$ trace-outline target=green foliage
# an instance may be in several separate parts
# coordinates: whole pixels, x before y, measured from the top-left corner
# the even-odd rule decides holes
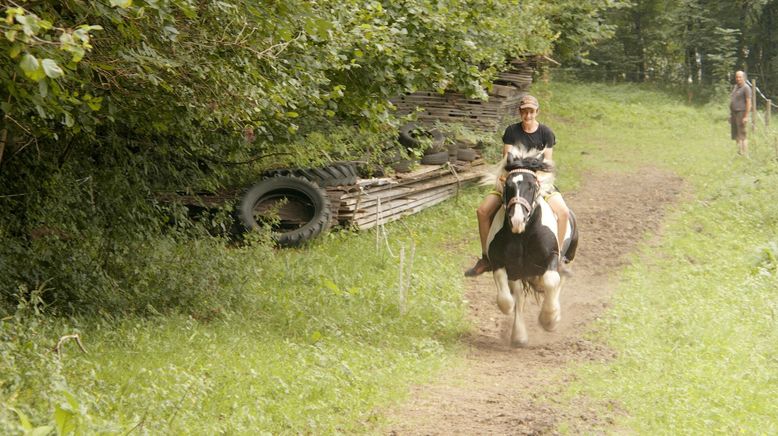
[[[205,228],[189,223],[183,208],[154,200],[159,191],[197,192],[244,188],[265,169],[281,166],[306,166],[339,159],[378,160],[386,145],[394,141],[398,122],[389,99],[418,89],[458,90],[474,97],[485,97],[484,87],[509,60],[521,55],[550,52],[553,37],[543,1],[433,2],[324,1],[250,2],[133,1],[67,2],[36,2],[7,8],[0,45],[2,120],[0,135],[0,206],[13,212],[0,218],[0,233],[6,242],[0,248],[0,288],[4,302],[13,306],[18,285],[34,288],[46,283],[45,299],[68,313],[97,309],[138,311],[188,308],[194,297],[210,287],[208,249],[196,249],[183,265],[202,272],[203,277],[180,281],[177,270],[156,265],[186,252],[179,244],[191,237],[207,238]],[[227,229],[226,212],[215,226]],[[141,291],[144,285],[161,287],[153,292]],[[214,282],[226,283],[217,273]]]
[[[3,127],[7,129],[10,119],[29,134],[57,136],[42,120],[48,119],[56,120],[69,128],[78,129],[75,125],[74,112],[83,108],[87,110],[99,110],[101,99],[89,94],[72,93],[62,86],[61,80],[67,71],[77,70],[77,65],[91,48],[91,32],[103,30],[99,25],[82,24],[72,28],[55,26],[51,20],[42,18],[20,7],[9,7],[5,9],[6,18],[0,25],[5,37],[0,39],[0,47],[8,54],[0,59],[0,75],[4,83],[2,108],[4,115]]]
[[[560,61],[565,62],[571,61],[576,62],[588,63],[589,49],[602,41],[607,40],[614,35],[616,25],[605,21],[606,14],[630,6],[630,2],[623,0],[602,0],[582,2],[573,0],[555,0],[546,4],[552,25],[557,37],[554,52]]]
[[[5,44],[17,44],[14,32],[23,28],[25,37],[52,28],[52,22],[62,23],[60,42],[45,50],[60,49],[60,57],[80,49],[71,62],[40,61],[44,55],[29,53],[22,58],[21,69],[37,81],[47,76],[46,84],[57,87],[57,95],[73,104],[92,102],[76,115],[77,105],[60,109],[71,118],[66,127],[91,132],[105,124],[123,126],[135,135],[184,135],[196,150],[207,144],[195,130],[222,129],[237,133],[249,126],[265,147],[332,121],[333,117],[379,126],[390,122],[388,98],[417,89],[454,89],[483,96],[483,86],[510,58],[529,53],[544,53],[550,48],[550,34],[537,3],[493,2],[486,9],[475,3],[418,1],[407,4],[354,1],[343,2],[293,2],[261,4],[237,1],[196,5],[189,2],[113,2],[111,7],[67,1],[63,12],[44,2],[34,11],[48,20],[18,8],[7,9],[10,19],[20,21],[9,28]],[[12,74],[6,76],[11,98],[5,112],[26,132],[39,137],[45,126],[51,134],[61,136],[60,113],[50,113],[61,100],[38,101],[40,119],[33,127],[29,111],[42,96],[30,88],[19,99],[19,83]],[[29,40],[22,49],[36,44],[44,36]],[[95,39],[88,36],[93,29],[101,32]]]
[[[114,433],[119,430],[108,420],[101,419],[91,413],[97,407],[98,401],[91,392],[80,387],[69,384],[60,354],[54,352],[53,345],[57,343],[58,331],[70,329],[68,324],[55,321],[44,315],[45,309],[40,288],[30,291],[20,288],[17,306],[13,315],[0,319],[0,402],[0,431],[4,434],[17,434],[48,435],[54,431],[61,435],[76,435],[89,434],[91,429]],[[60,353],[66,353],[67,342],[61,344]]]
[[[691,93],[700,94],[700,88],[709,88],[732,81],[734,70],[743,70],[759,80],[759,86],[767,96],[775,95],[778,73],[774,60],[778,58],[778,40],[774,31],[778,22],[778,6],[775,2],[763,1],[746,2],[683,0],[642,0],[631,2],[626,9],[622,3],[602,14],[604,22],[614,30],[613,39],[591,43],[590,57],[578,60],[571,65],[577,67],[579,76],[601,80],[670,82],[678,86],[686,86]],[[560,44],[557,49],[562,56],[564,45]]]

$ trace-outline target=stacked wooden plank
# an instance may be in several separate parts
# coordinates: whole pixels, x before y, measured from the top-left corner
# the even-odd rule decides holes
[[[484,169],[482,159],[469,163],[459,163],[455,165],[434,166],[423,165],[416,171],[398,176],[387,183],[371,185],[362,183],[352,187],[341,187],[336,189],[341,192],[340,205],[337,214],[340,225],[360,229],[367,229],[393,221],[435,205],[456,195],[462,187],[478,182]]]
[[[524,61],[513,61],[509,69],[498,74],[494,84],[511,86],[523,92],[528,92],[532,82],[532,77],[535,69],[534,62]]]
[[[442,202],[457,195],[462,188],[477,183],[487,168],[482,159],[479,158],[471,162],[459,161],[443,165],[421,165],[414,171],[380,179],[360,179],[356,185],[326,187],[326,193],[330,203],[332,227],[339,226],[361,230],[384,224],[418,212]],[[199,209],[218,209],[227,203],[240,201],[241,190],[231,190],[216,194],[187,195],[180,193],[160,193],[156,196],[158,200],[166,202],[175,202]],[[258,211],[265,211],[275,215],[288,224],[303,224],[308,216],[309,212],[304,203],[295,199],[280,203],[275,198],[258,205]]]
[[[509,95],[490,94],[487,101],[467,98],[464,94],[449,92],[442,94],[431,92],[418,92],[413,94],[405,95],[393,100],[393,104],[398,108],[398,113],[403,114],[415,112],[419,121],[430,123],[438,120],[445,123],[460,123],[479,131],[492,131],[496,130],[504,116],[514,112],[519,100],[523,94],[517,89]]]
[[[532,81],[532,76],[534,69],[532,62],[518,60],[511,63],[509,69],[499,74],[488,95],[487,101],[469,98],[463,94],[449,91],[442,93],[422,91],[397,97],[391,101],[397,108],[398,114],[417,113],[417,119],[422,122],[431,123],[438,121],[446,123],[461,123],[476,130],[485,131],[493,131],[497,129],[504,118],[515,114],[520,98],[527,93]]]

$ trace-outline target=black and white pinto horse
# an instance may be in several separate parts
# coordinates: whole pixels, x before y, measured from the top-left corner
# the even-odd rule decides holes
[[[531,292],[537,301],[542,300],[539,322],[546,331],[554,331],[561,318],[560,294],[564,279],[557,270],[560,259],[557,238],[557,222],[553,211],[541,194],[543,187],[553,186],[553,174],[551,165],[543,161],[540,155],[531,155],[523,148],[513,147],[501,163],[492,180],[502,181],[503,205],[493,219],[487,244],[487,251],[497,289],[497,303],[503,314],[514,314],[510,345],[521,348],[528,344],[528,336],[523,313],[526,301]],[[578,234],[574,216],[571,210],[563,248],[564,255],[570,262],[574,258],[578,241]]]

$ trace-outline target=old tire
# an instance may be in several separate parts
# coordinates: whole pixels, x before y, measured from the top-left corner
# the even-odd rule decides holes
[[[421,160],[421,163],[427,165],[441,165],[447,163],[449,159],[448,151],[443,151],[441,152],[424,155]]]
[[[303,178],[278,175],[280,176],[264,179],[250,188],[242,198],[239,208],[239,217],[245,229],[252,230],[260,228],[261,214],[262,210],[275,207],[279,200],[285,200],[285,205],[293,205],[289,210],[290,216],[280,216],[277,223],[272,224],[272,238],[279,246],[288,247],[298,246],[328,230],[331,222],[331,213],[330,202],[326,192],[312,182]]]
[[[412,148],[418,148],[421,144],[420,138],[428,138],[432,140],[431,148],[438,148],[444,145],[445,139],[444,135],[436,129],[429,130],[422,126],[412,123],[408,123],[400,127],[398,141],[404,146]]]
[[[407,173],[411,171],[416,161],[412,159],[401,159],[401,160],[391,164],[391,168],[398,173]]]
[[[264,176],[270,178],[278,176],[293,177],[300,177],[316,183],[320,187],[348,185],[352,185],[356,183],[358,178],[358,172],[355,163],[348,162],[336,163],[325,167],[317,168],[300,168],[278,169],[268,171],[264,173]]]
[[[463,148],[465,149],[460,148],[457,152],[457,159],[462,161],[466,161],[469,162],[475,160],[478,156],[477,152],[475,150],[468,148]]]

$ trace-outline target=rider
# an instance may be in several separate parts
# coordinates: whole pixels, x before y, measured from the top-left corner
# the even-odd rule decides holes
[[[539,112],[539,104],[537,99],[530,95],[526,95],[521,98],[519,105],[519,111],[521,122],[513,124],[507,127],[502,138],[504,146],[502,152],[504,157],[514,145],[523,144],[529,151],[536,150],[542,152],[544,161],[553,165],[552,155],[554,146],[556,142],[554,133],[549,127],[538,122],[536,118]],[[473,267],[465,271],[465,276],[473,277],[492,270],[488,260],[486,244],[492,220],[502,203],[502,194],[497,191],[491,191],[481,203],[476,211],[482,252],[482,256]],[[554,189],[549,192],[541,192],[545,199],[557,217],[558,243],[561,253],[569,218],[569,210],[560,192]],[[560,273],[569,274],[562,258],[559,265]]]

